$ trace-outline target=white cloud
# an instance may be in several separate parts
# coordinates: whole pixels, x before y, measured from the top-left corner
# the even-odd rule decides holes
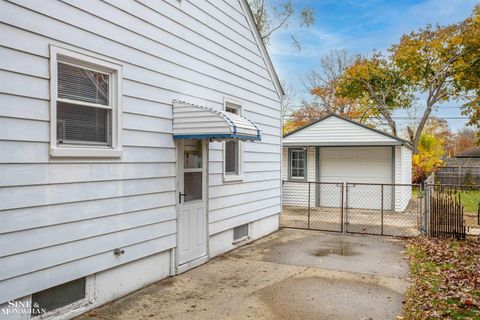
[[[271,43],[269,47],[269,52],[273,55],[280,56],[303,57],[309,57],[318,56],[320,50],[325,52],[337,48],[341,46],[342,41],[338,34],[329,33],[316,27],[304,28],[297,27],[297,28],[282,29],[272,36]],[[299,50],[292,46],[292,34],[300,43],[303,49]]]

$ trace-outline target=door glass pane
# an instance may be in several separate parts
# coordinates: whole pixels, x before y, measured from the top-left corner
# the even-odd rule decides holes
[[[184,140],[184,169],[198,168],[202,168],[202,140]]]
[[[185,172],[184,175],[184,194],[185,192],[184,201],[186,202],[203,199],[202,198],[202,172]]]

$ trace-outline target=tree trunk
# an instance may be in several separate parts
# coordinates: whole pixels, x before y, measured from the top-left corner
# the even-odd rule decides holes
[[[387,122],[389,126],[392,131],[392,135],[396,137],[398,136],[397,133],[397,129],[396,124],[388,110],[388,107],[382,105],[379,109],[381,113]]]
[[[389,123],[389,125],[392,131],[392,135],[396,137],[398,136],[396,125],[395,121],[394,120],[390,118],[390,120],[387,119],[387,120]]]
[[[433,105],[431,103],[427,103],[427,106],[425,110],[421,120],[416,130],[413,142],[414,154],[418,154],[418,144],[422,133],[430,114],[432,110]]]

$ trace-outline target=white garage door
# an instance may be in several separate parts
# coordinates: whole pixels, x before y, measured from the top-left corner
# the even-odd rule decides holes
[[[322,147],[320,150],[320,182],[336,182],[389,184],[392,183],[392,147]],[[348,200],[349,207],[354,208],[366,208],[379,209],[381,206],[381,186],[358,185],[349,189]],[[330,194],[321,188],[319,198],[320,206],[330,206],[339,202],[337,197]],[[390,209],[391,205],[391,197],[392,191],[390,187],[384,187],[384,209]]]

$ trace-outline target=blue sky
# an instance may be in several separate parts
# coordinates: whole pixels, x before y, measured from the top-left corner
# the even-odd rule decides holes
[[[316,22],[311,28],[297,28],[294,22],[289,29],[279,31],[273,35],[269,49],[273,61],[280,78],[293,86],[296,92],[296,99],[309,96],[302,81],[309,70],[318,68],[319,57],[332,50],[345,49],[353,54],[368,54],[375,50],[383,51],[398,40],[402,34],[415,30],[429,23],[434,24],[438,23],[442,25],[460,21],[469,16],[478,0],[389,0],[385,1],[375,0],[291,0],[297,9],[307,6],[314,9]],[[458,107],[461,103],[452,102],[441,105],[439,110],[434,113],[440,117],[462,117]],[[297,39],[301,42],[303,49],[299,51],[291,46],[290,34],[294,34]],[[449,123],[452,129],[456,130],[464,126],[466,120],[455,120],[450,119]],[[272,0],[272,2],[281,2],[281,0]],[[400,125],[406,121],[399,120]]]

